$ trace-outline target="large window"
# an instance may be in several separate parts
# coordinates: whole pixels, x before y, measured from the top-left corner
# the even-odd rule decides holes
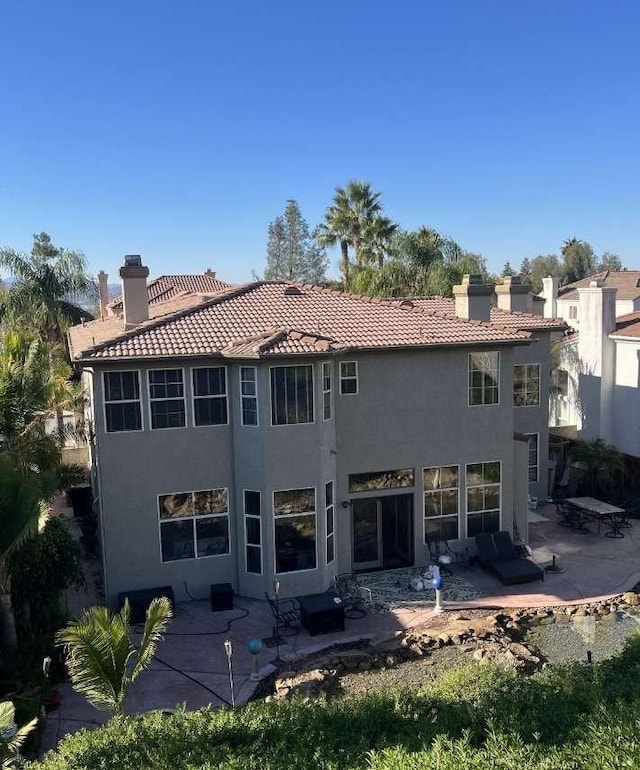
[[[312,364],[302,366],[295,366],[273,367],[271,371],[271,391],[272,425],[282,425],[314,422],[313,373]]]
[[[451,466],[423,468],[424,506],[424,533],[425,543],[436,540],[454,540],[459,538],[459,468],[456,464]]]
[[[197,368],[192,369],[193,383],[194,415],[194,425],[199,426],[223,425],[228,423],[227,388],[226,383],[226,367],[219,367]]]
[[[569,319],[572,320],[577,320],[578,314],[578,309],[577,305],[570,305],[569,308]]]
[[[497,404],[499,400],[499,367],[500,357],[498,352],[469,353],[469,405]]]
[[[329,362],[323,362],[322,367],[323,405],[323,420],[327,420],[331,419],[332,415],[331,392],[332,388],[331,365]]]
[[[139,375],[137,371],[118,371],[116,372],[103,372],[106,432],[137,431],[142,429]]]
[[[467,536],[471,537],[484,532],[494,532],[500,529],[501,489],[501,465],[499,461],[481,463],[467,464],[466,469],[467,526]]]
[[[186,423],[183,373],[183,369],[158,369],[148,371],[151,420],[151,428],[156,429],[184,427]]]
[[[340,362],[340,393],[344,395],[358,394],[358,364],[354,361],[349,362]]]
[[[246,556],[246,573],[262,574],[262,547],[261,524],[261,493],[258,491],[244,490],[244,504]]]
[[[274,492],[275,564],[275,573],[284,573],[315,569],[317,565],[316,546],[316,510],[315,487]]]
[[[257,371],[256,367],[240,367],[241,414],[241,424],[247,426],[258,426],[258,406],[257,383]]]
[[[326,524],[326,561],[328,565],[333,562],[335,558],[335,538],[334,531],[335,527],[334,512],[334,496],[333,483],[332,481],[325,484],[325,502]]]
[[[230,550],[228,504],[228,490],[223,488],[217,489],[160,495],[158,500],[159,510],[161,551],[163,562],[228,554]]]
[[[538,406],[540,402],[540,364],[526,364],[522,365],[515,365],[513,372],[513,384],[514,406]]]
[[[355,474],[350,474],[348,478],[349,492],[354,493],[378,490],[391,489],[414,486],[414,469],[401,469],[399,470],[394,470]]]
[[[537,433],[533,434],[525,434],[528,440],[528,478],[529,482],[537,482],[539,474],[539,454],[538,452],[539,438]]]

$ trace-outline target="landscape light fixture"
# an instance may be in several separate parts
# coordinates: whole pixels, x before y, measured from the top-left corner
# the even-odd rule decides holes
[[[235,706],[234,685],[232,663],[232,656],[233,650],[231,641],[228,639],[224,641],[224,647],[228,662],[229,676],[230,685],[231,701],[231,706],[234,707]]]

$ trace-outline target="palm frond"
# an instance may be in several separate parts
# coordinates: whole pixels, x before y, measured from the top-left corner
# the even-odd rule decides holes
[[[158,644],[161,640],[173,616],[170,600],[165,597],[158,597],[151,602],[147,611],[144,629],[137,662],[131,674],[131,682],[144,670],[151,661],[154,655]]]

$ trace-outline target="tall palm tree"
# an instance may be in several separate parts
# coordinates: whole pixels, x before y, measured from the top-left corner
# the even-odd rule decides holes
[[[131,639],[130,608],[127,600],[121,612],[111,615],[107,607],[94,607],[84,612],[81,618],[60,631],[57,636],[58,643],[66,649],[68,656],[68,666],[74,688],[85,696],[95,708],[111,711],[115,715],[123,715],[126,695],[131,684],[150,663],[172,617],[171,604],[166,597],[153,599],[148,609],[140,646],[137,650]]]
[[[392,238],[397,231],[399,226],[388,217],[381,215],[377,215],[366,222],[364,233],[363,261],[367,263],[377,263],[378,268],[382,268],[384,264],[385,256],[390,251]]]
[[[0,249],[0,266],[9,271],[13,280],[3,297],[2,316],[6,321],[23,329],[30,329],[42,335],[47,341],[66,347],[66,332],[69,326],[91,316],[70,300],[79,294],[93,299],[98,295],[94,279],[88,277],[86,259],[82,253],[55,247],[47,233],[34,234],[34,243],[30,254],[24,254],[11,249]]]
[[[347,183],[346,188],[336,187],[332,204],[326,209],[324,222],[319,225],[316,232],[316,237],[321,246],[332,247],[339,244],[341,249],[341,267],[343,286],[347,289],[349,282],[349,247],[353,247],[355,264],[361,265],[363,261],[363,248],[366,244],[366,230],[372,219],[381,213],[380,193],[373,192],[370,183],[352,180]]]

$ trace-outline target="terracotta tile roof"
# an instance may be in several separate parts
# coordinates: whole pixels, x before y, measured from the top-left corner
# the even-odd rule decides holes
[[[565,322],[560,319],[545,318],[539,315],[515,311],[507,311],[492,307],[490,317],[490,322],[506,329],[533,330],[556,330],[560,331],[566,328]],[[433,310],[451,314],[455,313],[455,302],[454,298],[434,297],[406,298],[405,302],[411,302],[417,307],[427,310]]]
[[[636,311],[620,317],[616,319],[616,330],[609,336],[616,337],[631,337],[640,339],[640,311]]]
[[[588,288],[591,281],[600,280],[604,282],[604,286],[617,288],[617,293],[616,298],[620,300],[628,300],[640,298],[640,271],[605,271],[593,275],[562,287],[558,290],[558,299],[565,300],[577,300],[579,297],[577,290],[579,288]]]
[[[230,287],[230,285],[216,278],[213,273],[203,273],[205,274],[164,275],[152,280],[148,284],[149,301],[150,305],[164,302],[185,291],[201,294],[213,294]],[[116,313],[121,313],[123,308],[121,295],[111,301],[108,306]]]
[[[234,357],[248,357],[319,353],[334,350],[498,344],[527,344],[531,335],[514,327],[506,329],[497,324],[466,321],[446,313],[415,307],[406,301],[364,297],[311,285],[282,282],[258,282],[224,290],[214,297],[202,298],[194,305],[194,294],[183,297],[185,306],[145,322],[134,329],[125,332],[119,319],[100,320],[72,328],[69,335],[73,359],[101,359],[216,355]]]

